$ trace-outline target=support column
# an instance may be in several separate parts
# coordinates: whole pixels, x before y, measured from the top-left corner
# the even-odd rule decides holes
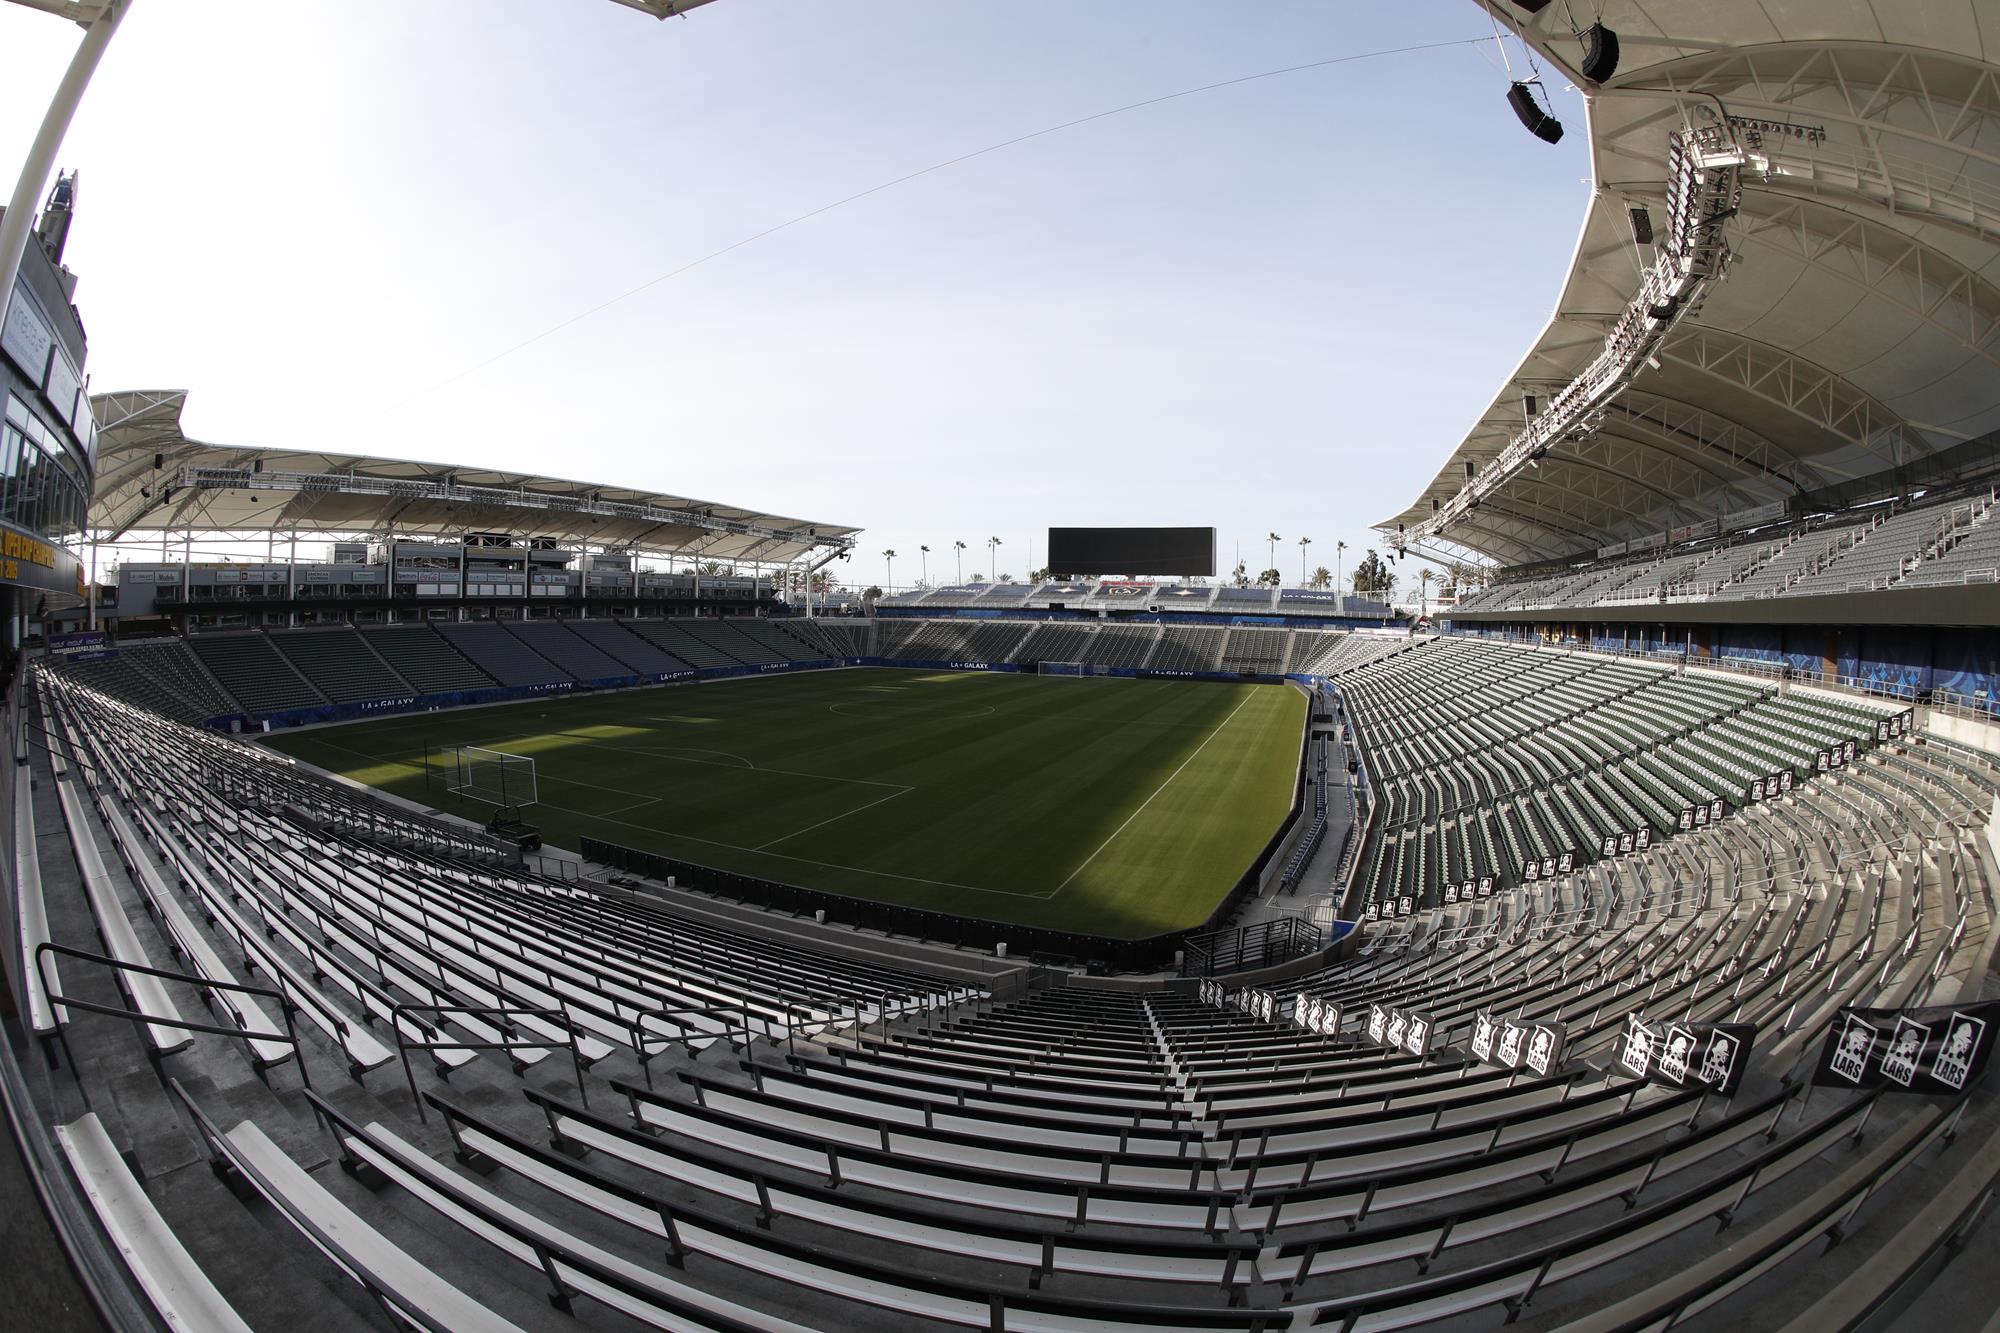
[[[89,25],[48,107],[22,168],[4,218],[0,220],[0,323],[10,305],[36,209],[77,106],[103,53],[132,0],[108,0],[99,19]]]

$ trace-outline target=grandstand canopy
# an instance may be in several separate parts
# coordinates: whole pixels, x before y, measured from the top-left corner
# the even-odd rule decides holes
[[[129,391],[92,397],[99,428],[96,479],[88,525],[101,543],[161,532],[347,534],[454,537],[469,532],[497,532],[638,553],[777,563],[851,548],[857,528],[794,519],[662,493],[477,467],[316,452],[210,444],[188,438],[181,428],[184,391]]]
[[[1549,324],[1429,485],[1380,529],[1444,554],[1474,552],[1510,564],[1576,556],[1662,532],[1684,531],[1918,461],[2000,429],[2000,32],[1971,0],[1769,0],[1757,5],[1700,5],[1611,0],[1589,7],[1550,4],[1531,16],[1508,0],[1478,1],[1533,48],[1544,86],[1586,90],[1590,144],[1596,190]],[[1596,12],[1621,41],[1618,66],[1600,85],[1583,76],[1585,41],[1570,28],[1572,9],[1585,25]],[[1711,254],[1678,249],[1669,180],[1717,230]],[[1697,160],[1672,167],[1670,135],[1693,130]],[[1534,395],[1541,423],[1532,427],[1523,396]],[[1509,115],[1496,84],[1493,114]],[[1514,76],[1530,75],[1516,50]],[[1679,272],[1660,271],[1679,251]],[[1505,255],[1503,227],[1490,240]]]

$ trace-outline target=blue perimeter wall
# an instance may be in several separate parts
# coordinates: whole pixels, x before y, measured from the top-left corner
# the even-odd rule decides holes
[[[362,718],[596,691],[851,667],[886,667],[928,670],[961,670],[1013,673],[1032,671],[1032,667],[1016,664],[967,661],[918,661],[872,657],[852,657],[759,665],[748,665],[618,677],[547,685],[502,687],[332,704],[305,709],[283,710],[263,716],[272,728],[357,720]],[[1100,677],[1202,680],[1224,682],[1281,683],[1287,679],[1316,684],[1315,677],[1114,668],[1092,669],[1087,674]],[[205,725],[221,731],[253,731],[260,719],[246,714],[227,714],[208,719]]]

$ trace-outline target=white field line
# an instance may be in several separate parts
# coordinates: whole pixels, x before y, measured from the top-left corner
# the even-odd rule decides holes
[[[855,808],[840,812],[809,825],[769,840],[748,850],[761,851],[838,820],[843,819],[905,794],[915,788],[906,786]]]
[[[1116,829],[1047,896],[1052,897],[1060,894],[1074,878],[1113,842],[1148,805],[1177,778],[1180,774],[1242,709],[1256,694],[1250,693],[1224,718],[1182,762]]]

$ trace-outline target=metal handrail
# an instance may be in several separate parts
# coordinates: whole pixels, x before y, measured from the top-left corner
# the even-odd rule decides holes
[[[413,1103],[417,1106],[421,1123],[428,1123],[408,1056],[411,1049],[434,1051],[468,1050],[472,1051],[533,1049],[554,1050],[567,1048],[572,1058],[575,1081],[583,1104],[589,1106],[582,1062],[576,1040],[574,1023],[570,1020],[566,1007],[549,1008],[522,1006],[477,1006],[410,1003],[391,1006],[390,1027],[396,1038],[398,1053]],[[567,1035],[563,1041],[522,1039],[498,1042],[413,1041],[404,1035],[400,1019],[406,1013],[453,1014],[474,1017],[500,1017],[503,1030],[511,1034],[514,1026],[505,1020],[509,1015],[558,1020]],[[438,1024],[421,1023],[432,1032],[442,1030]]]
[[[282,1041],[291,1045],[304,1087],[312,1086],[293,1017],[298,1004],[282,991],[135,963],[49,941],[38,943],[33,955],[36,972],[52,1007],[70,1008],[122,1019],[135,1024],[230,1037],[242,1040],[255,1068],[267,1064],[254,1053],[254,1041]],[[51,954],[102,965],[120,973],[136,973],[170,981],[177,981],[209,991],[223,991],[274,1000],[279,1004],[286,1028],[283,1034],[253,1034],[238,1021],[232,1026],[200,1023],[177,1017],[160,1017],[135,1009],[120,1008],[61,994],[54,989],[46,960]],[[58,1024],[55,1034],[73,1071],[78,1066],[66,1040],[65,1024]],[[91,1105],[87,1087],[80,1078],[76,1082],[87,1110]]]

